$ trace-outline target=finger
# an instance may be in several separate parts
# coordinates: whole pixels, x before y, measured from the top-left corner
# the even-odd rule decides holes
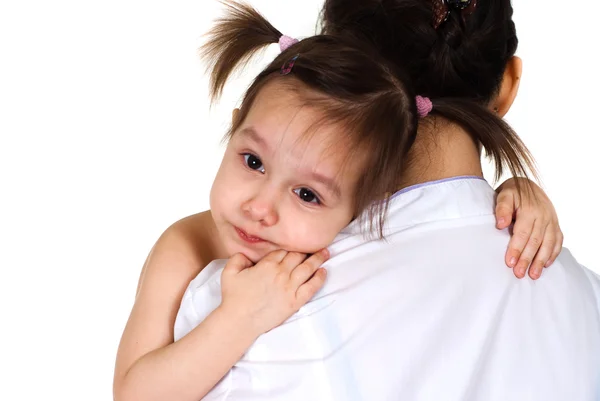
[[[264,257],[261,261],[269,261],[277,263],[281,263],[282,261],[288,253],[287,251],[283,250],[277,250],[271,252]]]
[[[327,272],[325,268],[319,268],[309,280],[300,286],[296,292],[296,300],[298,309],[309,301],[325,283]]]
[[[517,263],[514,273],[516,277],[520,278],[524,277],[528,268],[533,260],[539,249],[543,239],[544,235],[545,227],[540,223],[536,220],[534,224],[533,229],[524,250],[521,254]]]
[[[557,234],[557,240],[556,242],[550,258],[546,264],[545,267],[547,267],[551,266],[559,255],[561,253],[563,244],[564,236],[562,232],[559,227],[559,231]]]
[[[506,254],[505,261],[508,267],[514,268],[516,265],[524,249],[528,242],[532,232],[535,220],[524,216],[517,216],[513,229],[513,233],[510,240]]]
[[[223,274],[236,274],[247,268],[253,266],[253,262],[244,255],[240,253],[237,253],[230,258],[227,263],[223,270]]]
[[[283,269],[287,270],[291,274],[294,268],[303,263],[307,256],[306,254],[295,252],[289,252],[284,258],[281,263]]]
[[[550,227],[546,227],[543,240],[541,245],[529,269],[529,274],[530,278],[535,280],[539,278],[542,274],[543,269],[546,264],[550,259],[554,248],[556,243],[556,232],[552,229]]]
[[[515,201],[513,193],[506,190],[501,192],[498,196],[496,200],[496,205],[495,212],[497,224],[496,225],[498,229],[503,229],[508,227],[512,222],[513,217],[515,210]]]
[[[317,270],[328,258],[329,254],[327,250],[323,249],[309,257],[304,262],[300,264],[292,270],[290,278],[291,280],[292,286],[299,287],[310,279],[311,277]]]

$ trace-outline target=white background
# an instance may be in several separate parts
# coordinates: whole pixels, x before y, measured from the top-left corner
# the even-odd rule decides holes
[[[220,9],[216,1],[206,0],[164,2],[123,0],[85,1],[1,1],[0,14],[0,304],[1,315],[0,400],[110,400],[112,373],[117,344],[132,303],[139,271],[151,246],[165,228],[179,218],[208,208],[208,193],[223,150],[219,143],[235,103],[254,74],[252,70],[228,87],[222,103],[209,112],[207,102],[207,81],[196,51],[207,28]],[[525,71],[519,96],[508,118],[537,158],[545,187],[558,211],[568,246],[580,262],[600,273],[600,263],[592,256],[597,243],[600,222],[594,197],[598,176],[598,95],[600,88],[596,58],[600,9],[596,2],[532,1],[515,1],[515,18],[521,43],[518,54],[524,59]],[[322,0],[285,1],[252,1],[282,31],[292,36],[309,36],[313,31]],[[277,53],[277,46],[270,47],[265,60]]]

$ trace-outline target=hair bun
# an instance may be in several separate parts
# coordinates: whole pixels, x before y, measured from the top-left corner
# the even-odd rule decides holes
[[[458,10],[463,10],[467,8],[471,5],[472,1],[473,0],[437,0],[446,2],[449,7]]]

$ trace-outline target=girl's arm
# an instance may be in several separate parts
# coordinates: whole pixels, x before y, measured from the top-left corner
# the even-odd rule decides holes
[[[563,235],[559,225],[556,212],[549,198],[539,186],[532,182],[533,193],[523,192],[523,197],[518,194],[516,183],[517,179],[511,178],[499,186],[497,190],[498,194],[496,208],[497,229],[505,229],[514,223],[511,234],[511,239],[505,257],[506,264],[512,268],[516,277],[523,278],[529,267],[529,275],[533,280],[540,277],[544,267],[550,266],[558,256],[562,248]]]
[[[161,351],[173,343],[173,326],[184,291],[191,280],[212,260],[217,258],[215,244],[209,239],[214,238],[214,226],[210,212],[204,212],[181,220],[169,227],[158,240],[151,251],[145,263],[140,276],[135,301],[118,349],[113,388],[115,400],[144,399],[141,394],[137,394],[138,380],[136,374],[146,361],[165,356]],[[176,373],[177,363],[164,371],[165,376]],[[180,351],[181,345],[171,350],[175,355]],[[225,324],[216,316],[217,323]],[[183,345],[190,342],[189,338]]]
[[[114,397],[115,401],[148,400],[196,401],[203,397],[241,357],[259,335],[280,324],[305,304],[324,283],[324,271],[319,268],[327,256],[327,252],[320,252],[305,260],[305,255],[276,250],[255,265],[242,255],[233,256],[225,267],[222,278],[223,303],[197,327],[179,341],[173,343],[173,328],[175,319],[185,288],[207,262],[213,258],[218,247],[210,238],[216,238],[210,213],[206,212],[180,221],[166,231],[153,248],[142,271],[135,303],[119,346],[114,381]]]

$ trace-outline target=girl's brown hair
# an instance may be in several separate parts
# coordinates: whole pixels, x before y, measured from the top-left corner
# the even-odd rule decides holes
[[[334,35],[316,35],[302,40],[285,50],[256,77],[245,94],[238,114],[227,136],[232,136],[244,121],[258,94],[270,81],[279,80],[295,90],[307,106],[316,108],[323,117],[317,124],[336,124],[340,129],[341,140],[353,149],[346,159],[353,160],[353,156],[360,152],[360,160],[365,160],[363,171],[354,194],[354,213],[367,221],[369,231],[376,227],[379,235],[383,236],[383,225],[388,204],[385,194],[395,191],[404,166],[404,160],[416,136],[417,116],[414,92],[402,77],[402,73],[398,67],[392,68],[368,47]],[[201,50],[204,57],[209,61],[211,76],[211,97],[214,102],[220,96],[227,80],[236,69],[247,62],[259,50],[268,45],[278,42],[282,34],[253,8],[233,1],[224,1],[228,12],[209,33],[208,41]],[[281,74],[282,66],[296,57],[291,74]]]

